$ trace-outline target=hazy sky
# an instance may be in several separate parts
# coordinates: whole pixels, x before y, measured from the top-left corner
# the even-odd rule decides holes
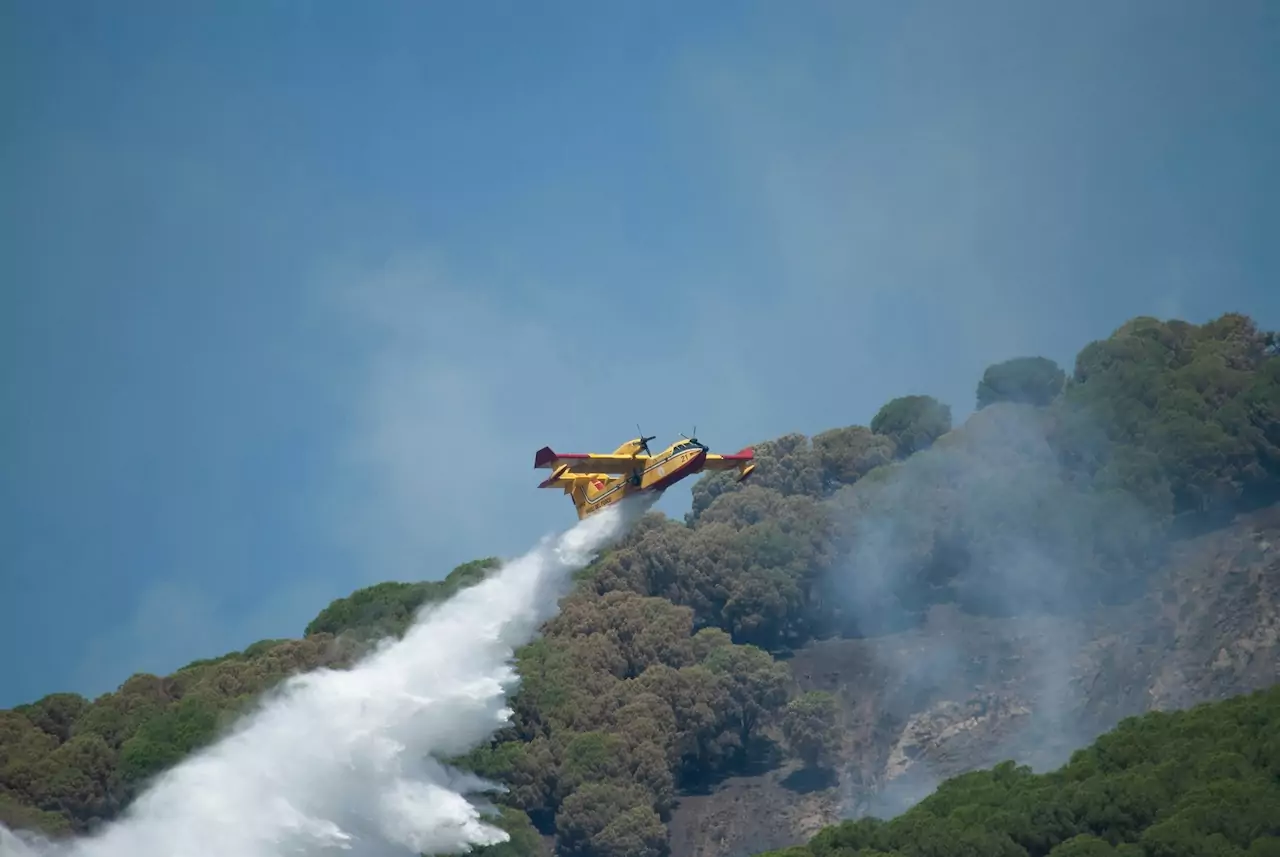
[[[1280,328],[1280,5],[1271,0],[1032,3],[318,3],[120,4],[5,2],[1,29],[5,115],[0,207],[3,474],[0,479],[0,706],[59,690],[103,693],[135,671],[161,672],[271,636],[295,636],[328,601],[377,580],[432,578],[477,555],[511,555],[576,518],[567,497],[534,489],[536,448],[610,450],[642,428],[665,442],[696,425],[700,439],[725,452],[784,433],[864,423],[893,395],[932,393],[966,416],[983,368],[1000,359],[1038,352],[1069,366],[1079,348],[1137,313],[1201,320],[1235,309]],[[662,504],[677,514],[689,503],[685,484]]]

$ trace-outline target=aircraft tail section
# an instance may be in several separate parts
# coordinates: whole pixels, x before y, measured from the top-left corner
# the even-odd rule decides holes
[[[551,488],[571,484],[576,477],[574,474],[569,473],[570,467],[567,463],[556,468],[548,478],[539,483],[538,488]]]
[[[561,488],[572,500],[577,510],[579,519],[585,518],[590,512],[595,510],[592,500],[604,493],[611,484],[617,481],[613,476],[602,474],[582,474],[570,472],[570,465],[561,465],[545,480],[539,484],[538,488]]]
[[[585,518],[589,513],[589,506],[588,501],[590,486],[588,480],[583,479],[576,480],[572,486],[566,488],[566,492],[570,495],[580,520]]]

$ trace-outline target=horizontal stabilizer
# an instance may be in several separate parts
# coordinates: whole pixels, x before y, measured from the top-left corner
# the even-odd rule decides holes
[[[755,468],[754,459],[754,450],[748,447],[743,449],[736,453],[727,455],[708,455],[705,460],[704,469],[712,471],[720,471],[738,468],[740,475],[739,481],[746,478]]]
[[[540,488],[547,488],[552,487],[558,483],[565,475],[569,470],[568,464],[558,466],[551,475],[537,486]]]
[[[536,452],[534,468],[536,469],[552,467],[557,461],[569,460],[579,460],[588,459],[593,456],[583,453],[555,453],[550,446],[545,446]]]

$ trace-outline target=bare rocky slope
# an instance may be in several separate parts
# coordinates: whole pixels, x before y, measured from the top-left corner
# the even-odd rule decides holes
[[[1011,758],[1041,771],[1063,764],[1075,750],[1128,716],[1151,710],[1181,708],[1266,687],[1280,681],[1280,505],[1237,517],[1228,527],[1179,543],[1166,570],[1153,578],[1143,599],[1078,620],[1054,618],[977,619],[950,608],[935,609],[921,629],[877,638],[821,641],[796,652],[790,663],[799,690],[833,691],[841,701],[845,740],[839,766],[827,776],[785,765],[755,775],[727,779],[703,794],[683,797],[670,824],[672,857],[741,857],[804,841],[820,827],[851,816],[896,814],[930,791],[943,778]]]

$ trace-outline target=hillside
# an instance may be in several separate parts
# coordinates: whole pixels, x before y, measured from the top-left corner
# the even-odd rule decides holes
[[[886,823],[877,819],[849,820],[821,831],[805,846],[759,855],[763,857],[863,857],[917,854],[979,854],[994,857],[1107,857],[1111,855],[1203,855],[1269,857],[1280,853],[1280,687],[1171,714],[1158,712],[1127,719],[1051,773],[1036,775],[1029,768],[1009,762],[949,779],[911,810]]]
[[[712,794],[685,799],[672,824],[672,844],[681,855],[744,855],[797,842],[841,818],[868,815],[891,818],[928,793],[943,778],[1012,758],[1042,771],[1059,766],[1076,750],[1126,717],[1153,710],[1170,710],[1276,685],[1280,673],[1280,505],[1241,515],[1232,525],[1176,544],[1168,567],[1152,577],[1147,594],[1133,602],[1073,618],[1044,617],[1007,619],[967,615],[950,605],[935,606],[920,627],[872,638],[824,640],[806,647],[789,660],[797,692],[830,692],[838,701],[843,738],[829,782],[805,773],[795,762],[761,775],[727,780]]]
[[[743,855],[795,843],[845,814],[892,814],[947,776],[1009,758],[1049,768],[1127,715],[1235,694],[1276,683],[1280,472],[1280,348],[1246,317],[1231,313],[1202,326],[1137,318],[1081,351],[1070,375],[1044,358],[1019,358],[991,367],[977,385],[978,412],[955,428],[948,405],[914,394],[888,402],[870,423],[759,443],[757,475],[743,488],[721,474],[699,480],[688,521],[651,515],[621,544],[589,567],[542,638],[520,651],[521,686],[511,727],[457,763],[509,784],[503,824],[516,834],[494,853],[531,854],[546,846],[576,857]],[[0,714],[0,822],[54,832],[82,831],[118,813],[150,777],[209,739],[254,697],[294,670],[349,663],[374,639],[404,631],[417,607],[479,579],[494,563],[483,559],[457,569],[442,583],[386,583],[335,601],[309,625],[302,640],[270,641],[160,677],[140,675],[95,701],[61,693]]]

